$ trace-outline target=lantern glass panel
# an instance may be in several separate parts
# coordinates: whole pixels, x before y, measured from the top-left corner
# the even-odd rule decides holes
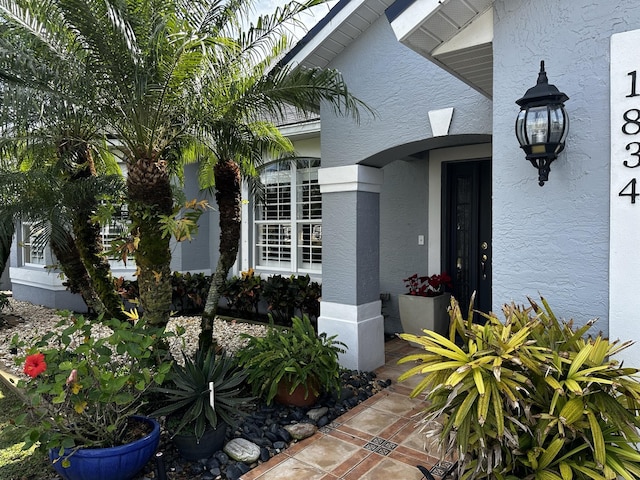
[[[526,117],[526,134],[530,145],[543,144],[548,143],[549,131],[549,113],[546,106],[541,106],[529,108]]]
[[[526,110],[521,110],[518,115],[516,122],[516,135],[519,142],[521,146],[528,145],[528,140],[526,136],[525,128],[526,116]]]
[[[549,106],[550,126],[550,132],[549,143],[561,143],[565,134],[566,130],[565,125],[565,113],[561,105],[553,105]]]

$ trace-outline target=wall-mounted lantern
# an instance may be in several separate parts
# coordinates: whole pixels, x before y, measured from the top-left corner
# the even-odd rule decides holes
[[[566,94],[561,92],[553,85],[549,85],[544,66],[544,61],[541,61],[540,71],[536,85],[528,90],[523,97],[516,101],[521,108],[516,121],[516,135],[521,147],[526,152],[526,158],[539,171],[539,185],[543,186],[548,179],[551,163],[564,148],[569,126],[569,119],[563,103],[570,98]]]

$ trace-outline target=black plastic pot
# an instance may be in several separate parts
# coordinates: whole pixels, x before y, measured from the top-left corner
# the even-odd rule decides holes
[[[194,434],[176,434],[171,438],[174,444],[183,458],[190,461],[194,461],[205,458],[209,458],[217,451],[223,449],[227,428],[227,424],[223,422],[219,422],[217,428],[213,429],[206,429],[199,442]]]

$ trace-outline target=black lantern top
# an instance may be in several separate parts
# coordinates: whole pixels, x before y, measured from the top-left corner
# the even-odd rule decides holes
[[[559,91],[557,87],[548,83],[548,80],[544,66],[544,60],[540,62],[540,70],[536,85],[528,89],[524,96],[516,101],[519,106],[523,108],[559,103],[562,104],[570,98],[564,93]]]

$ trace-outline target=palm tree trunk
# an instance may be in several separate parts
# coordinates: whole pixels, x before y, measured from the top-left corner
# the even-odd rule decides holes
[[[147,322],[156,326],[166,326],[169,320],[171,303],[171,254],[169,246],[170,236],[163,237],[158,230],[161,217],[173,214],[173,198],[168,171],[164,162],[148,158],[140,158],[128,167],[127,186],[129,198],[129,212],[134,234],[140,238],[134,256],[138,270],[137,274],[140,305]]]
[[[92,205],[86,205],[77,213],[73,223],[73,228],[79,255],[86,269],[96,293],[105,307],[107,316],[123,320],[127,318],[123,311],[121,299],[116,290],[112,276],[109,262],[103,253],[100,225],[90,220],[91,212],[94,211]]]
[[[214,320],[217,312],[220,295],[220,290],[227,278],[228,274],[236,260],[239,246],[241,227],[241,178],[239,166],[233,160],[219,161],[214,167],[214,172],[216,191],[216,201],[218,206],[220,231],[219,258],[215,272],[212,276],[211,284],[208,294],[201,323],[201,330],[199,338],[199,346],[201,350],[206,350],[214,346],[212,337]]]
[[[3,273],[8,264],[15,226],[13,218],[9,216],[2,219],[3,224],[0,228],[0,277]]]
[[[98,314],[107,313],[104,305],[97,294],[92,285],[91,279],[82,261],[75,242],[71,234],[66,233],[63,240],[52,240],[50,244],[52,251],[56,257],[66,278],[66,284],[69,290],[73,293],[79,293],[90,310]]]
[[[86,200],[81,207],[74,212],[73,223],[73,229],[79,253],[90,277],[94,288],[106,309],[108,316],[122,320],[127,318],[123,311],[121,299],[116,290],[111,273],[111,268],[108,260],[104,254],[100,225],[91,219],[98,206],[98,201],[94,198]],[[77,153],[79,168],[72,177],[72,181],[84,181],[97,175],[92,155],[86,144],[78,145]]]

